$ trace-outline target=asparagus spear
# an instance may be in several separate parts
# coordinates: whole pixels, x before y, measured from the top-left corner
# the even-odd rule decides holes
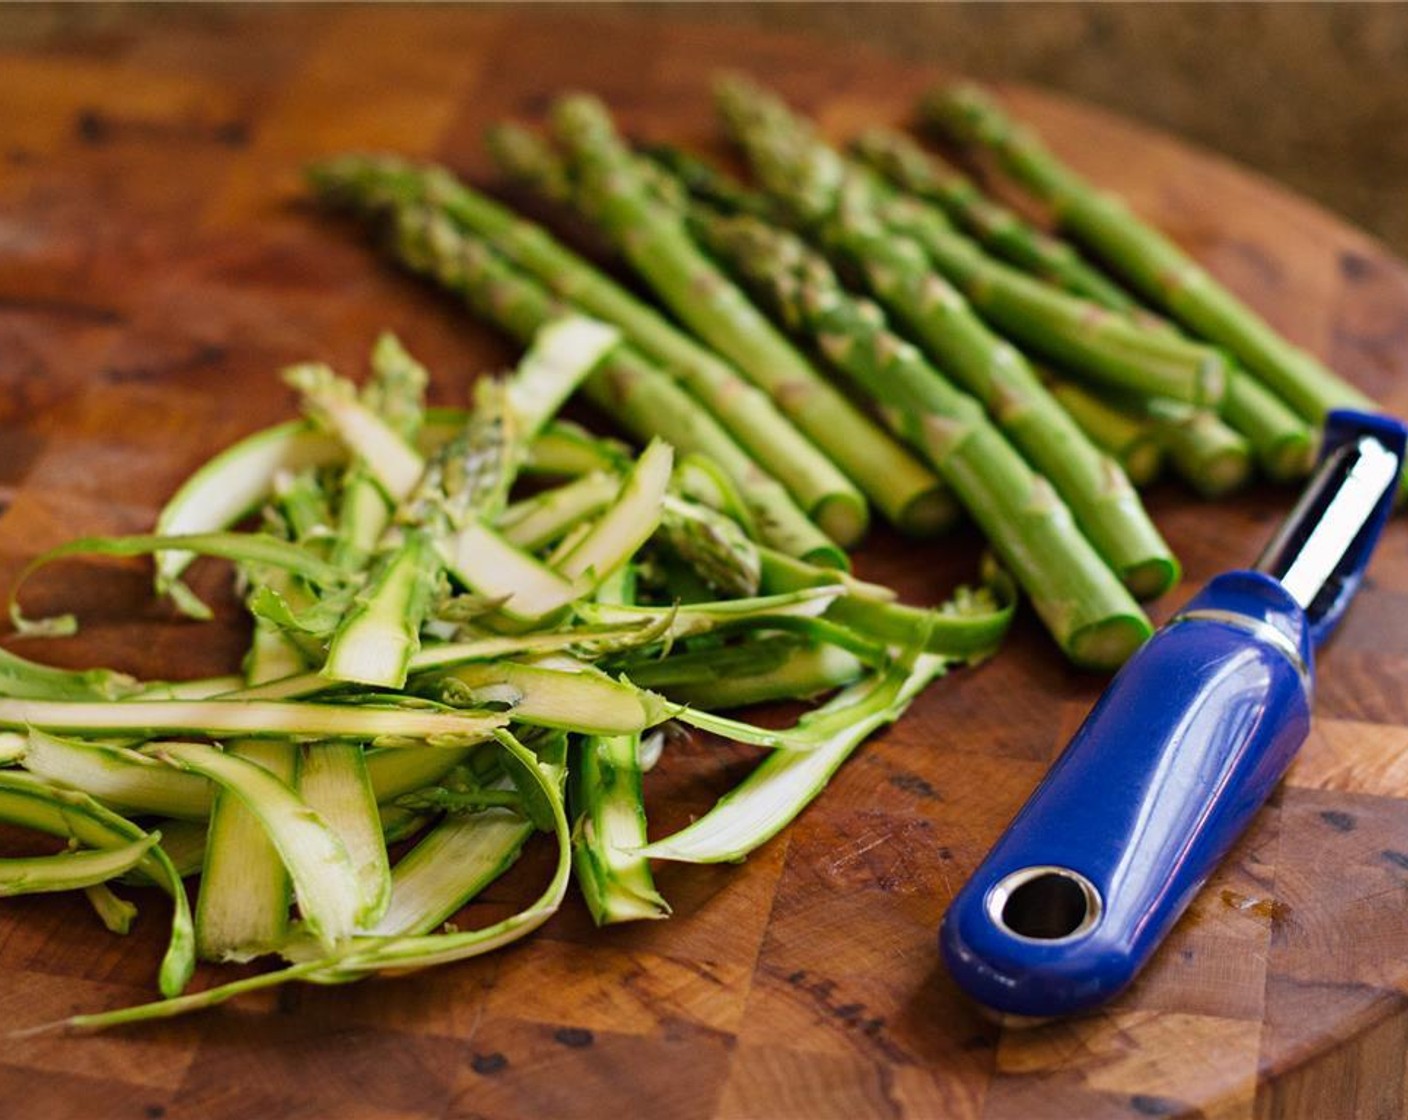
[[[1157,596],[1178,580],[1178,566],[1118,465],[1098,451],[1043,387],[1019,351],[991,332],[968,308],[961,296],[933,274],[919,246],[889,233],[872,214],[869,183],[854,176],[836,153],[816,140],[783,108],[745,87],[725,85],[720,92],[724,110],[768,188],[803,223],[864,276],[870,289],[905,321],[949,374],[976,395],[1005,433],[1051,481],[1092,543],[1130,589],[1142,597]],[[793,268],[807,253],[795,239],[770,237],[766,225],[753,221],[751,235],[736,233],[730,246],[711,242],[716,251],[728,250],[737,264],[753,271],[782,255],[791,258]],[[830,274],[823,262],[815,262],[812,272]]]
[[[1230,365],[1226,391],[1220,410],[1222,416],[1234,431],[1244,436],[1254,450],[1258,464],[1268,477],[1277,481],[1294,480],[1307,474],[1315,459],[1317,441],[1308,425],[1291,407],[1264,384],[1239,366]]]
[[[748,189],[704,160],[676,146],[658,144],[642,146],[643,154],[681,184],[689,196],[699,199],[721,212],[730,215],[746,214],[771,222],[779,222],[784,217],[775,203],[764,194]]]
[[[691,240],[680,218],[651,200],[640,182],[629,149],[620,141],[604,108],[592,98],[579,96],[560,100],[554,110],[555,132],[568,152],[581,199],[664,302],[699,335],[731,359],[850,476],[895,525],[904,527],[917,517],[922,525],[931,519],[938,484],[935,476],[831,387]]]
[[[1370,399],[1336,376],[1305,351],[1290,344],[1160,232],[1135,216],[1119,199],[1099,191],[1053,155],[1032,132],[1015,124],[981,90],[965,86],[933,93],[922,102],[921,113],[928,124],[962,144],[982,146],[995,152],[1005,168],[1053,209],[1057,222],[1148,298],[1202,336],[1227,348],[1304,418],[1317,424],[1334,408],[1374,409]]]
[[[699,223],[712,250],[739,268],[791,326],[809,335],[833,363],[877,399],[887,420],[941,472],[1031,599],[1056,641],[1079,664],[1107,669],[1121,663],[1151,631],[1139,609],[1072,520],[1069,511],[1045,480],[1035,473],[989,421],[978,401],[954,388],[912,346],[889,331],[878,308],[847,294],[826,262],[791,235],[748,217]],[[1088,505],[1085,512],[1093,525],[1111,528],[1114,540],[1124,531],[1120,507],[1133,492],[1116,468],[1121,487],[1107,487],[1101,502]]]
[[[802,509],[827,535],[844,547],[856,542],[864,532],[867,514],[862,496],[840,471],[785,418],[767,395],[748,383],[726,361],[698,343],[580,257],[555,241],[545,230],[526,221],[437,168],[422,168],[390,158],[343,157],[312,167],[310,177],[324,199],[365,212],[427,204],[459,232],[476,236],[558,298],[623,329],[635,347],[683,384],[762,468],[784,485]],[[943,527],[946,508],[937,508],[924,526],[915,521],[916,532]]]

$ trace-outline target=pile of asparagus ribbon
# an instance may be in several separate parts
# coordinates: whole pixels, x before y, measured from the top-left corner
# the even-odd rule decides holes
[[[0,893],[82,889],[105,925],[125,933],[136,911],[109,883],[157,884],[173,898],[171,937],[159,976],[164,1001],[70,1019],[85,1028],[174,1015],[292,979],[331,984],[473,957],[527,935],[560,908],[572,875],[599,924],[667,916],[650,862],[741,860],[811,803],[850,753],[949,667],[991,656],[1012,620],[1014,580],[1068,659],[1104,671],[1120,665],[1152,631],[1140,603],[1174,587],[1181,570],[1137,494],[1166,464],[1204,496],[1229,492],[1257,469],[1279,481],[1306,474],[1325,412],[1368,401],[1283,340],[1158,233],[1068,169],[975,89],[945,90],[923,101],[922,121],[952,145],[987,150],[1044,204],[1080,250],[1022,219],[900,132],[870,130],[842,153],[774,95],[736,76],[716,89],[720,119],[752,170],[752,187],[678,148],[630,146],[597,99],[566,95],[553,106],[549,136],[505,123],[488,140],[504,172],[596,227],[660,304],[647,303],[550,233],[442,169],[388,156],[338,156],[309,169],[320,199],[364,219],[394,255],[525,346],[515,371],[479,381],[469,409],[426,410],[426,371],[389,335],[378,343],[361,388],[315,363],[286,371],[306,418],[257,433],[210,460],[170,499],[150,536],[81,539],[37,558],[30,570],[76,554],[156,555],[157,590],[194,618],[210,615],[181,578],[198,554],[233,560],[254,635],[241,675],[198,682],[142,682],[107,669],[60,671],[0,650],[0,820],[68,839],[74,851],[0,862]],[[968,515],[991,545],[983,587],[926,610],[852,576],[847,552],[865,537],[872,509],[905,535],[929,539]],[[672,836],[648,839],[642,781],[671,722],[761,749],[758,767],[705,815]],[[444,924],[508,868],[536,830],[553,835],[558,855],[549,885],[526,909],[485,929],[458,931]],[[788,729],[768,730],[718,712],[750,703],[829,697]],[[644,448],[638,455],[556,417],[578,390]],[[283,965],[185,995],[197,959],[243,962],[275,955]],[[17,628],[42,635],[72,630],[71,619],[27,620],[11,598]],[[184,880],[200,875],[194,914]]]

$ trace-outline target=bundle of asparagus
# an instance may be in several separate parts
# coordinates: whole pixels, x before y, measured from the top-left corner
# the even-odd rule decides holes
[[[1178,581],[1178,565],[1137,496],[1166,462],[1206,497],[1242,486],[1256,465],[1275,480],[1302,476],[1314,455],[1313,425],[1328,406],[1359,399],[1255,331],[1220,329],[1227,301],[1184,261],[1178,269],[1195,292],[1163,293],[1158,314],[1071,246],[1008,210],[899,132],[868,129],[845,156],[775,97],[744,78],[724,78],[716,91],[725,130],[743,151],[759,189],[749,188],[686,152],[663,145],[635,151],[619,136],[605,107],[589,96],[565,95],[552,107],[547,138],[510,124],[490,131],[490,149],[509,176],[595,225],[696,342],[577,257],[442,172],[376,159],[343,159],[315,168],[313,180],[324,197],[368,216],[394,214],[394,251],[405,263],[461,293],[475,310],[520,335],[555,313],[555,298],[608,318],[625,331],[628,375],[599,376],[592,385],[674,382],[705,424],[716,421],[800,500],[798,476],[819,477],[777,450],[775,434],[788,431],[831,460],[891,521],[912,531],[931,531],[951,519],[955,502],[971,514],[1067,655],[1082,666],[1118,665],[1149,631],[1132,597],[1155,598]],[[1059,213],[1064,225],[1112,259],[1136,253],[1137,263],[1110,262],[1137,287],[1169,274],[1176,250],[1151,232],[1132,234],[1117,205],[1086,198],[1089,189],[972,91],[928,99],[925,118],[968,143],[987,143]],[[598,388],[593,397],[643,440],[666,422],[653,407],[629,409],[630,392]],[[835,539],[856,540],[864,526],[854,515],[826,517],[802,502]],[[818,375],[818,363],[842,376],[844,395]],[[773,540],[780,551],[806,556],[792,536]],[[746,407],[728,410],[741,384],[752,394]],[[858,395],[893,438],[850,403]],[[724,441],[713,437],[697,449],[713,455]],[[736,482],[747,471],[725,452]],[[1188,302],[1222,310],[1187,313]]]

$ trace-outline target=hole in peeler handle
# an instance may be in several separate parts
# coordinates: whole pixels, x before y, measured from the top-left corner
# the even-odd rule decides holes
[[[995,885],[988,895],[987,906],[989,917],[998,928],[1022,939],[1048,943],[1074,939],[1090,931],[1098,921],[1102,911],[1102,899],[1097,889],[1088,879],[1071,869],[1054,866],[1032,866],[1010,873]]]

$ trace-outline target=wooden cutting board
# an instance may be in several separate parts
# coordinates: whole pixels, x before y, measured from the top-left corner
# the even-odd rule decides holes
[[[576,900],[532,940],[484,960],[393,981],[256,996],[196,1018],[93,1037],[8,1040],[0,1048],[0,1113],[41,1117],[949,1117],[1388,1117],[1403,1108],[1408,1013],[1408,525],[1391,524],[1368,585],[1320,667],[1317,727],[1289,778],[1130,993],[1099,1014],[1022,1033],[998,1030],[961,999],[939,964],[933,939],[943,908],[1095,699],[1102,682],[1067,668],[1028,615],[995,662],[940,682],[852,760],[812,810],[742,866],[661,869],[660,882],[676,911],[669,922],[597,932]],[[436,403],[461,402],[474,372],[504,366],[513,351],[437,295],[395,272],[299,200],[298,167],[314,156],[358,147],[440,158],[482,179],[481,129],[504,114],[536,120],[553,91],[577,85],[604,94],[633,133],[716,150],[706,85],[717,67],[740,67],[776,84],[840,138],[867,121],[897,121],[934,75],[848,48],[581,10],[87,8],[0,12],[0,564],[4,587],[28,557],[73,535],[144,530],[173,485],[214,450],[293,411],[276,373],[288,361],[320,357],[357,376],[376,331],[392,327],[434,368]],[[1015,88],[1007,92],[1061,153],[1164,227],[1280,327],[1400,413],[1408,407],[1408,273],[1371,240],[1247,172],[1104,114]],[[0,1020],[14,1028],[151,997],[166,911],[153,896],[129,938],[104,933],[79,899],[19,899],[0,905]],[[147,677],[229,672],[245,640],[217,564],[198,572],[197,587],[223,604],[216,624],[192,625],[151,600],[141,564],[77,562],[34,581],[32,611],[75,609],[82,636],[23,648],[62,665],[110,664]],[[1293,495],[1265,487],[1212,507],[1168,483],[1148,503],[1187,566],[1185,587],[1153,609],[1162,618],[1214,572],[1249,561]],[[963,532],[923,547],[878,534],[858,559],[859,571],[930,603],[975,573],[981,542]],[[683,744],[649,784],[654,828],[674,828],[747,772],[748,754]],[[498,918],[537,893],[548,854],[535,848],[466,920]]]

